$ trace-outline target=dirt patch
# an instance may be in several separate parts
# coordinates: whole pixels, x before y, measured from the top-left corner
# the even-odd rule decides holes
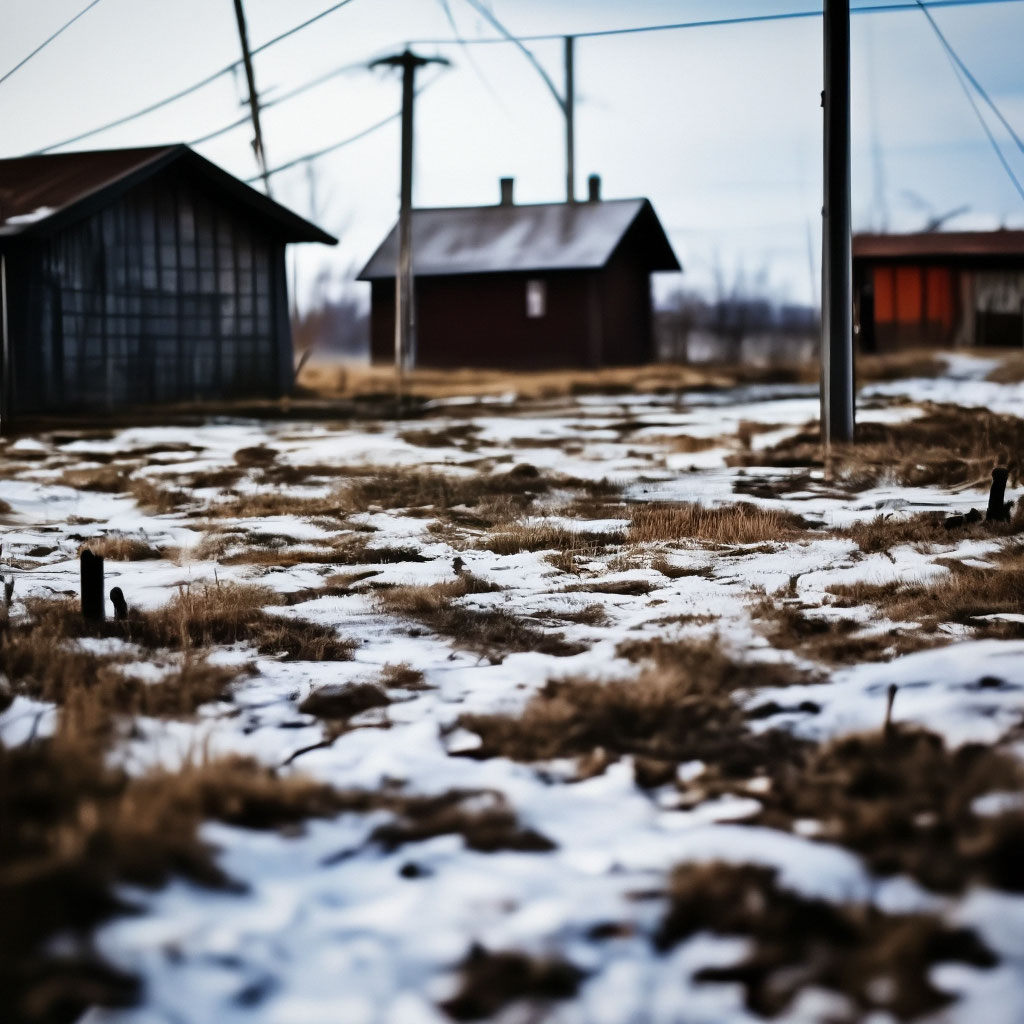
[[[712,507],[694,503],[651,503],[634,506],[627,538],[634,543],[646,543],[692,539],[721,544],[745,544],[788,541],[805,537],[809,526],[801,517],[783,510],[770,509],[746,503]]]
[[[411,797],[391,802],[396,815],[394,820],[374,830],[370,840],[390,852],[406,844],[420,842],[442,835],[456,834],[462,836],[467,847],[482,853],[509,850],[524,852],[545,852],[555,849],[555,844],[535,830],[523,827],[500,793],[492,792],[452,790],[438,796],[428,797]]]
[[[525,1002],[531,1006],[523,1020],[541,1020],[544,1016],[544,1006],[553,1001],[567,999],[575,995],[584,976],[583,972],[568,961],[555,957],[534,957],[518,952],[491,952],[475,944],[460,966],[461,980],[459,992],[440,1006],[455,1021],[468,1021],[490,1019],[511,1004]]]
[[[783,1013],[800,993],[813,987],[839,993],[851,1001],[860,1015],[884,1011],[902,1020],[916,1019],[951,1002],[953,998],[932,985],[929,971],[938,963],[953,961],[977,967],[992,967],[997,960],[972,931],[947,927],[938,917],[923,915],[889,915],[860,904],[837,904],[804,897],[779,885],[771,868],[713,863],[681,866],[673,873],[669,892],[670,906],[657,935],[657,945],[664,950],[702,931],[751,939],[753,951],[736,967],[706,968],[696,973],[696,981],[742,984],[747,1008],[755,1015],[774,1018]]]
[[[376,684],[355,682],[338,686],[329,685],[312,691],[299,705],[299,711],[324,719],[346,719],[365,710],[386,706],[391,703],[385,692]]]

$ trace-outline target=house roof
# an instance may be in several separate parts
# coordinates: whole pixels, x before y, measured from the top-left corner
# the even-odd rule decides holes
[[[605,266],[628,232],[636,225],[650,270],[680,270],[680,265],[648,199],[630,199],[592,202],[426,209],[412,211],[413,273],[419,277],[504,272],[527,272],[600,268]],[[359,280],[395,278],[398,244],[396,224],[361,272]]]
[[[1024,257],[1024,230],[997,230],[970,232],[929,232],[910,234],[859,234],[853,238],[853,253],[856,258],[885,259],[928,258],[942,257],[953,258],[988,258],[1001,256]]]
[[[38,155],[0,160],[0,238],[40,233],[58,229],[103,207],[137,185],[172,165],[182,165],[270,224],[284,241],[312,241],[334,244],[338,240],[228,173],[182,144],[155,147]]]

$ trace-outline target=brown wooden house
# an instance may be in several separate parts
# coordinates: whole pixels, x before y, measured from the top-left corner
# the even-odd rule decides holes
[[[22,413],[58,413],[174,401],[281,395],[291,387],[293,377],[284,252],[288,242],[336,242],[329,235],[180,144],[162,147],[46,155],[0,160],[0,266],[3,388],[0,412],[5,421]]]
[[[881,351],[922,346],[962,347],[979,346],[1024,347],[1024,231],[1003,230],[984,232],[933,232],[898,235],[859,235],[854,238],[854,295],[860,348],[864,351]]]
[[[502,181],[502,203],[494,206],[413,210],[412,225],[415,316],[414,365],[429,367],[478,367],[528,369],[643,364],[653,355],[650,273],[681,269],[650,202],[645,199],[601,201],[597,179],[592,177],[589,202],[514,205],[510,178]],[[394,361],[397,227],[384,241],[358,277],[371,283],[371,351],[374,362]]]

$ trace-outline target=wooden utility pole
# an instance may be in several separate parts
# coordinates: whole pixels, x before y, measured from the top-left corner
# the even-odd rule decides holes
[[[854,435],[852,270],[850,123],[850,0],[824,0],[824,167],[822,324],[821,371],[821,419],[824,446],[852,442]]]
[[[271,191],[260,121],[260,107],[248,37],[243,4],[243,0],[234,0],[234,4],[240,39],[248,89],[250,110],[254,133],[253,146],[265,192],[270,197]]]
[[[575,202],[575,138],[574,115],[575,102],[574,85],[574,37],[566,36],[564,42],[565,84],[565,93],[563,104],[566,123],[567,202],[571,203]]]
[[[414,326],[412,256],[412,206],[415,76],[417,69],[431,63],[447,65],[451,62],[443,58],[427,58],[419,56],[406,49],[403,53],[374,61],[370,67],[386,66],[402,68],[401,167],[399,229],[399,246],[396,271],[395,332],[396,387],[400,398],[402,374],[414,355]]]

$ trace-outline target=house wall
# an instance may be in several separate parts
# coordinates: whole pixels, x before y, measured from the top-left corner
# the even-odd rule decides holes
[[[641,365],[652,360],[653,352],[653,335],[651,305],[650,278],[642,262],[627,244],[617,251],[601,275],[601,294],[604,322],[602,345],[602,365]]]
[[[415,282],[417,365],[427,367],[461,367],[537,369],[598,365],[602,353],[595,334],[601,327],[600,287],[597,273],[580,271],[539,274],[490,274],[416,278]],[[394,280],[377,280],[372,283],[371,347],[373,362],[388,363],[394,360]],[[544,316],[527,316],[527,288],[530,281],[541,282],[546,293]]]
[[[246,216],[174,170],[146,181],[109,206],[82,221],[12,252],[9,257],[24,285],[12,343],[15,412],[41,412],[173,401],[280,394],[290,383],[291,343],[286,315],[282,320],[279,307],[285,304],[283,246]]]
[[[468,367],[522,369],[542,369],[640,364],[650,360],[652,351],[649,276],[624,255],[602,271],[577,271],[540,274],[498,274],[416,278],[415,285],[417,351],[416,365],[427,367]],[[375,363],[389,363],[394,361],[394,280],[372,282],[371,351]],[[530,282],[541,282],[546,295],[544,316],[527,316],[527,291]]]
[[[917,347],[988,346],[1024,346],[1024,267],[1002,266],[990,262],[966,264],[960,261],[863,261],[858,262],[856,273],[861,349],[884,351]]]

